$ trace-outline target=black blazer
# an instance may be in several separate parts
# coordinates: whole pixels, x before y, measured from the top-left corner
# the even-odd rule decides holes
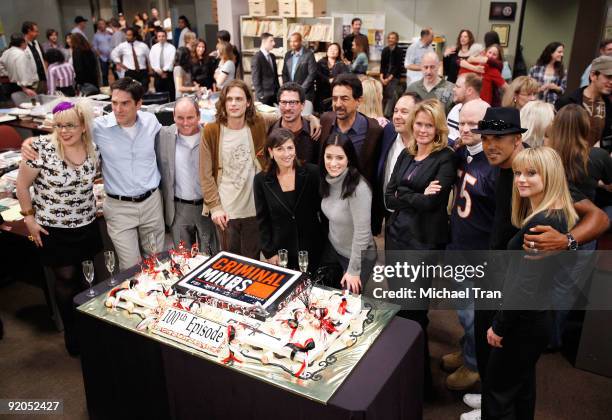
[[[388,234],[393,242],[400,245],[408,243],[404,238],[412,238],[424,244],[431,246],[439,246],[447,243],[449,238],[449,219],[447,211],[447,207],[450,191],[455,182],[457,165],[454,153],[449,147],[431,154],[423,160],[417,171],[410,180],[406,180],[407,170],[414,158],[407,150],[402,151],[394,168],[385,193],[385,202],[388,208],[394,211],[389,219],[389,225]],[[424,191],[432,180],[438,180],[442,188],[439,193],[431,195],[423,195]],[[409,245],[405,247],[410,250]]]
[[[306,95],[306,99],[312,102],[314,101],[314,83],[317,72],[317,67],[313,52],[307,48],[303,47],[302,55],[298,61],[293,82],[294,81],[302,86]],[[283,83],[291,81],[291,64],[293,52],[292,49],[285,54],[282,75]]]
[[[278,77],[276,61],[276,57],[271,52],[272,67],[260,49],[253,57],[251,62],[252,78],[252,82],[255,92],[257,100],[266,103],[271,98],[275,99],[278,91],[280,87]]]
[[[254,179],[254,194],[256,209],[256,215],[259,227],[261,248],[265,257],[270,258],[277,253],[279,249],[287,249],[289,256],[289,267],[298,269],[298,251],[305,250],[309,252],[309,272],[317,268],[324,238],[321,224],[319,219],[321,198],[319,194],[319,171],[317,165],[307,164],[296,169],[295,188],[297,195],[295,207],[291,208],[285,199],[276,175],[265,172],[258,173]]]

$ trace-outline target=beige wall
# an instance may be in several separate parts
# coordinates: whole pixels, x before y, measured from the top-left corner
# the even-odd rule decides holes
[[[554,13],[552,13],[550,0],[528,0],[526,6],[522,41],[524,58],[528,69],[534,65],[545,47],[549,43],[555,41],[562,42],[565,46],[564,59],[564,64],[567,69],[570,65],[569,60],[571,56],[571,52],[578,11],[579,0],[554,0]]]
[[[21,32],[21,26],[23,21],[28,20],[36,22],[38,25],[40,33],[38,40],[42,43],[46,40],[45,35],[46,29],[51,28],[58,30],[63,35],[63,31],[59,5],[57,0],[23,0],[19,1],[13,0],[0,0],[0,15],[4,28],[7,43],[9,42],[11,33]]]
[[[385,31],[397,31],[403,41],[419,35],[420,30],[424,27],[432,26],[436,34],[446,35],[447,43],[454,43],[460,30],[464,28],[472,30],[478,42],[482,42],[484,34],[491,29],[491,23],[507,23],[511,25],[508,50],[509,55],[508,60],[512,63],[517,40],[522,0],[517,0],[518,8],[514,22],[489,21],[490,0],[327,0],[329,12],[364,13],[372,13],[381,12],[385,14],[386,22]]]

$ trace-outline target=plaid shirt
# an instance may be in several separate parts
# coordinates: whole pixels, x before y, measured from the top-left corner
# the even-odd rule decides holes
[[[562,88],[560,93],[550,90],[544,91],[539,93],[538,98],[548,103],[554,104],[557,99],[564,94],[567,87],[567,70],[565,70],[563,79],[558,76],[556,72],[553,78],[549,82],[553,83]],[[535,79],[541,85],[546,84],[545,77],[546,66],[539,66],[537,65],[532,67],[529,71],[529,76]]]

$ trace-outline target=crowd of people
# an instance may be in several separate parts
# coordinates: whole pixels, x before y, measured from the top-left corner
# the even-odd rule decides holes
[[[140,262],[142,245],[152,234],[161,252],[167,227],[174,241],[198,242],[201,249],[225,250],[278,265],[278,250],[288,250],[289,267],[298,269],[298,252],[308,251],[309,272],[323,272],[330,285],[361,294],[373,263],[366,250],[376,250],[375,237],[381,235],[385,250],[525,250],[532,253],[561,250],[595,249],[612,216],[612,139],[611,134],[612,40],[602,41],[601,54],[588,67],[588,85],[567,93],[562,43],[550,43],[528,75],[514,78],[506,73],[500,41],[488,33],[483,47],[476,43],[470,30],[463,30],[441,58],[432,50],[433,31],[425,28],[403,57],[398,51],[399,34],[389,33],[378,79],[364,76],[368,46],[362,42],[358,17],[343,44],[329,44],[326,57],[317,63],[299,33],[290,34],[280,85],[277,74],[273,35],[261,35],[261,50],[252,58],[253,89],[234,74],[241,60],[223,30],[219,35],[217,67],[210,66],[205,42],[183,29],[173,38],[186,43],[174,52],[165,24],[150,32],[144,16],[114,48],[91,47],[97,53],[108,51],[108,60],[126,73],[111,84],[112,113],[92,119],[86,102],[62,102],[54,108],[54,133],[24,142],[17,192],[26,225],[44,260],[56,273],[58,300],[64,305],[67,351],[77,353],[68,301],[81,285],[78,264],[100,250],[99,232],[91,226],[94,220],[93,180],[100,171],[106,192],[103,214],[122,270]],[[461,419],[533,418],[535,410],[535,365],[542,352],[559,348],[567,314],[545,310],[487,311],[470,308],[457,311],[464,333],[460,351],[442,357],[449,389],[468,390],[480,380],[483,395],[465,394],[464,401],[473,409]],[[503,261],[496,265],[507,283],[516,282],[527,301],[531,290],[549,286],[562,269],[549,258],[523,259],[507,267]],[[149,63],[155,72],[155,88],[177,90],[173,125],[163,128],[153,114],[139,110],[146,92]],[[203,87],[219,89],[215,121],[200,127],[198,102],[181,94],[198,92]],[[419,322],[425,334],[425,397],[431,396],[432,382],[427,341],[427,307],[401,311],[399,315]],[[33,66],[10,81],[29,96],[45,74]],[[36,24],[26,23],[21,45],[13,45],[0,59],[4,66],[16,47],[35,55]],[[70,70],[56,53],[47,75],[59,74],[47,85],[64,92]],[[72,63],[87,60],[82,43],[82,33],[71,34]],[[255,102],[278,105],[280,115],[258,113]],[[108,39],[104,25],[98,23],[98,32]],[[40,64],[53,48],[33,61]],[[405,68],[407,84],[400,83]]]
[[[8,78],[9,82],[3,86],[3,93],[15,102],[20,102],[39,93],[89,96],[100,92],[100,87],[109,85],[109,80],[115,80],[127,76],[137,80],[145,86],[145,90],[168,94],[168,102],[187,94],[204,93],[208,90],[220,90],[226,82],[235,78],[240,66],[240,55],[236,47],[230,43],[230,33],[224,30],[218,31],[215,49],[209,49],[205,40],[197,37],[186,16],[179,16],[177,28],[173,28],[170,16],[162,20],[157,9],[152,8],[150,19],[147,13],[137,14],[130,26],[122,14],[107,21],[103,19],[96,20],[93,38],[89,39],[86,32],[88,20],[78,15],[74,20],[75,25],[65,38],[65,43],[60,43],[57,29],[46,30],[46,41],[40,45],[38,24],[30,21],[23,23],[21,33],[11,34],[8,48],[0,55],[0,75]]]

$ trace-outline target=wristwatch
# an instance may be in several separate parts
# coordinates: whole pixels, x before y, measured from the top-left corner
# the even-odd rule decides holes
[[[568,239],[568,244],[567,249],[569,250],[576,251],[578,248],[578,243],[570,232],[569,231],[566,235]]]
[[[28,216],[33,215],[35,214],[35,210],[36,209],[32,208],[28,210],[20,210],[20,214],[25,217]]]

